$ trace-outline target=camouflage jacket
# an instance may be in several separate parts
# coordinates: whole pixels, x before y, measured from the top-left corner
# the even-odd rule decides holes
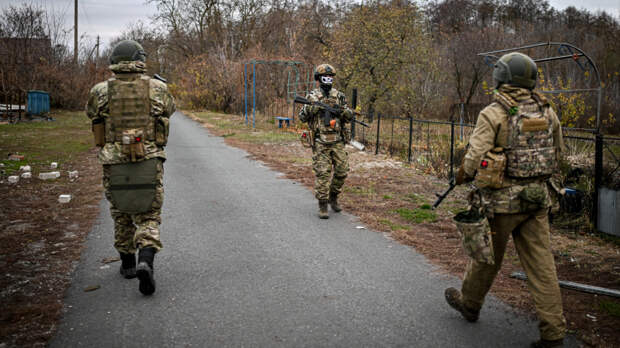
[[[307,123],[314,134],[317,142],[321,142],[330,143],[321,140],[321,134],[330,133],[338,134],[338,141],[343,140],[342,134],[347,131],[345,125],[353,120],[353,112],[348,108],[345,95],[332,87],[328,96],[319,88],[311,91],[306,98],[313,102],[320,102],[332,106],[341,106],[344,110],[340,116],[336,118],[336,123],[333,128],[325,126],[321,117],[322,108],[315,105],[305,105],[301,110],[299,116],[300,120]]]
[[[175,111],[175,104],[174,99],[170,94],[165,83],[156,79],[150,79],[149,82],[150,89],[149,93],[151,105],[150,108],[150,115],[155,118],[164,118],[167,120]],[[108,84],[106,80],[97,84],[91,89],[86,107],[86,114],[92,120],[103,118],[104,122],[109,116],[108,93]],[[134,61],[132,62],[123,62],[109,66],[117,79],[133,79],[142,76],[146,71],[146,65],[142,62]],[[117,164],[130,162],[130,157],[122,153],[120,143],[115,142],[113,143],[107,143],[101,148],[98,156],[99,160],[102,164]],[[145,141],[145,155],[144,159],[159,158],[165,159],[166,157],[163,146],[157,146],[153,141]]]
[[[475,128],[469,140],[469,146],[463,162],[463,167],[466,177],[474,178],[481,161],[487,152],[495,148],[506,148],[508,144],[508,126],[509,116],[506,110],[499,102],[495,101],[482,110],[479,114]],[[503,187],[498,189],[481,188],[482,199],[487,207],[494,213],[519,213],[524,211],[523,203],[519,196],[526,187],[540,189],[547,197],[547,207],[551,204],[546,181],[542,179],[518,179],[505,177]],[[563,147],[563,141],[560,121],[555,113],[550,107],[543,108],[551,122],[553,137],[553,145],[556,149],[557,160],[559,161]],[[515,100],[520,101],[533,100],[531,90],[504,85],[500,87],[500,92],[507,94]]]

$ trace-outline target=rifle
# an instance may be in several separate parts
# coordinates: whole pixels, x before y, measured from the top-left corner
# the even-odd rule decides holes
[[[457,186],[454,178],[452,178],[449,183],[449,187],[444,193],[440,194],[436,193],[437,199],[433,205],[432,208],[433,210],[438,207],[441,203],[450,193],[453,189]]]
[[[314,105],[318,106],[322,108],[330,113],[338,115],[342,113],[343,109],[342,107],[333,107],[329,105],[319,102],[313,102],[307,99],[300,96],[296,96],[293,102],[308,105]],[[352,121],[361,125],[368,128],[371,127],[367,123],[353,118]],[[363,115],[360,113],[352,110],[355,115]]]

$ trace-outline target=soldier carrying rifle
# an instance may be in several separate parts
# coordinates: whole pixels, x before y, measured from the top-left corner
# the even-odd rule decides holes
[[[349,171],[348,154],[345,149],[345,144],[349,141],[350,135],[346,127],[352,121],[354,113],[347,107],[345,95],[332,87],[333,81],[336,71],[330,64],[321,64],[314,70],[314,79],[319,81],[320,88],[312,90],[306,98],[312,102],[319,102],[330,106],[330,109],[316,104],[304,105],[299,115],[301,121],[308,123],[311,130],[313,157],[313,170],[316,176],[315,185],[315,195],[319,202],[319,218],[324,219],[329,219],[328,203],[336,213],[342,210],[337,200]]]

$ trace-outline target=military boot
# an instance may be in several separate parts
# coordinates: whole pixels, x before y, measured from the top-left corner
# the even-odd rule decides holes
[[[554,340],[549,340],[541,339],[537,341],[532,343],[530,346],[532,348],[557,348],[564,347],[563,340],[564,342],[563,337],[562,339]]]
[[[328,207],[328,201],[326,200],[320,200],[319,203],[319,217],[322,219],[327,219],[329,218]]]
[[[147,295],[152,295],[155,291],[155,281],[153,277],[154,272],[153,265],[154,257],[156,252],[155,248],[146,248],[140,249],[138,260],[138,264],[136,270],[136,274],[139,280],[139,289],[142,294]]]
[[[329,203],[333,211],[338,212],[342,211],[342,209],[338,203],[338,199],[337,201],[338,194],[336,193],[330,193],[329,198]]]
[[[136,277],[136,265],[135,254],[131,253],[132,254],[126,253],[120,253],[121,264],[120,269],[120,273],[123,277],[127,279],[131,279]]]
[[[479,310],[472,309],[466,308],[462,301],[462,296],[459,290],[453,288],[449,288],[445,290],[445,298],[447,302],[451,307],[460,312],[465,319],[469,322],[476,322],[479,317]]]

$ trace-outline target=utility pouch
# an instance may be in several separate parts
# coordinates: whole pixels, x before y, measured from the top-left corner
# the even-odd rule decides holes
[[[164,117],[158,117],[155,121],[155,141],[156,145],[161,146],[166,146],[168,138],[169,132],[169,119]]]
[[[145,157],[145,151],[143,133],[142,129],[131,129],[123,131],[121,138],[122,153],[130,157],[132,162],[139,161]]]
[[[476,262],[494,265],[494,252],[492,242],[490,225],[486,216],[472,209],[472,210],[461,212],[454,217],[454,221],[462,238],[462,243],[465,253]]]
[[[301,132],[300,139],[300,140],[303,147],[307,148],[311,148],[312,146],[312,132],[305,130]]]
[[[122,212],[134,214],[148,212],[151,208],[156,195],[158,166],[161,160],[156,158],[135,163],[110,165],[110,170],[109,187],[111,198],[115,207]]]
[[[506,156],[503,152],[503,148],[495,148],[488,152],[481,161],[475,177],[475,183],[478,188],[489,188],[498,189],[503,187],[504,179],[504,175],[506,168]]]
[[[95,146],[102,147],[105,145],[105,122],[103,118],[97,118],[92,121],[92,130],[94,138]]]
[[[547,197],[547,193],[544,184],[537,183],[533,183],[527,185],[519,194],[518,196],[520,200],[521,212],[530,212],[542,209],[548,207]]]
[[[320,133],[319,137],[321,141],[322,142],[328,144],[335,143],[341,140],[340,134],[338,133]]]

